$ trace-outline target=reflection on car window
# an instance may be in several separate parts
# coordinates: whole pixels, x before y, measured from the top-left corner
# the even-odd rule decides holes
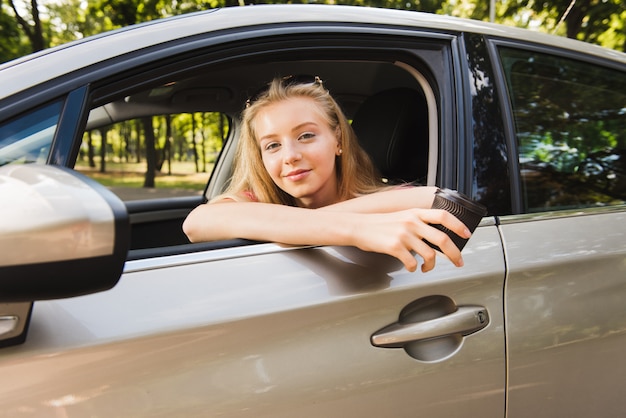
[[[515,122],[525,207],[526,212],[620,204],[626,200],[626,74],[619,71],[569,59],[516,49],[502,48],[500,53],[508,86]]]
[[[207,183],[215,161],[222,147],[228,132],[228,118],[219,112],[199,112],[136,117],[115,123],[100,124],[103,107],[91,111],[89,128],[84,134],[75,169],[95,179],[109,188],[124,201],[135,200],[201,195]]]
[[[58,101],[14,119],[0,126],[0,166],[13,163],[43,163],[47,161],[61,111],[62,101]]]

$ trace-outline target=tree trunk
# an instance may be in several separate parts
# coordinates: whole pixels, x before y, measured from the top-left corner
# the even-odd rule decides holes
[[[17,22],[24,32],[31,44],[32,51],[35,52],[43,50],[45,46],[42,27],[38,9],[38,5],[37,0],[30,0],[31,6],[32,19],[34,23],[32,27],[25,18],[20,15],[13,0],[9,0],[9,4],[15,14]]]
[[[145,117],[141,119],[144,130],[144,135],[146,151],[146,159],[147,165],[143,188],[155,188],[156,160],[155,137],[154,133],[152,119],[151,117]]]
[[[131,140],[132,142],[131,128],[127,122],[124,122],[122,126],[123,126],[123,142],[124,140],[123,148],[124,152],[123,153],[123,161],[127,163],[130,161],[131,153]]]
[[[199,174],[199,165],[197,147],[195,141],[195,130],[196,132],[195,118],[194,114],[191,114],[191,119],[192,123],[191,130],[191,143],[193,155],[195,166],[195,172]]]
[[[94,148],[93,144],[92,131],[87,132],[87,144],[88,150],[87,148],[88,163],[89,167],[93,168],[97,167],[96,166],[94,159]]]
[[[100,172],[105,174],[106,170],[106,160],[107,146],[107,142],[108,130],[103,128],[99,130],[101,138],[100,155]]]
[[[590,0],[583,0],[575,3],[565,18],[566,26],[566,37],[573,39],[577,39],[577,36],[580,31],[582,27],[583,22],[589,11],[590,4]]]
[[[171,159],[172,143],[172,133],[171,116],[167,114],[166,119],[166,139],[164,147],[164,158],[167,163],[168,167],[168,175],[172,175],[171,163],[172,163]]]
[[[142,131],[141,127],[139,123],[134,123],[136,133],[135,138],[136,136],[135,158],[137,164],[141,162],[141,154],[142,140],[141,142],[142,135]]]

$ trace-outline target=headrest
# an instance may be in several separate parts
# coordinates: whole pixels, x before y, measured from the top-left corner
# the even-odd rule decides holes
[[[356,133],[360,144],[370,156],[383,177],[388,179],[390,183],[413,182],[425,182],[428,168],[428,114],[425,96],[419,91],[406,88],[397,88],[377,93],[367,98],[358,109],[353,119],[352,126]]]

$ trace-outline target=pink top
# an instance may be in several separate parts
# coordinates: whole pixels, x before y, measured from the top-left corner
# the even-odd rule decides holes
[[[254,192],[247,190],[245,191],[242,192],[242,193],[245,197],[254,202],[258,202],[258,199],[254,193]]]

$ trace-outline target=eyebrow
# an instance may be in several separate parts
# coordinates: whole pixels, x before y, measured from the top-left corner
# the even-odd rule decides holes
[[[307,121],[307,122],[300,123],[300,124],[292,128],[292,132],[297,131],[308,125],[314,125],[315,127],[320,126],[315,122],[311,121]]]
[[[297,125],[290,129],[292,133],[298,131],[304,127],[308,125],[312,125],[316,127],[320,126],[319,125],[318,123],[311,121],[307,121]],[[278,135],[274,133],[269,133],[271,134],[265,135],[263,136],[258,138],[258,142],[260,143],[264,140],[271,139],[277,137]]]

